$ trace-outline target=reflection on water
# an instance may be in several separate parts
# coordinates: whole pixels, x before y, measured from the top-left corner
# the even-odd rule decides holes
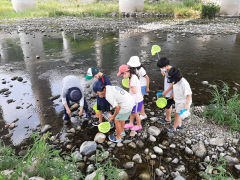
[[[210,35],[198,37],[169,33],[160,32],[139,34],[129,31],[130,32],[109,33],[101,34],[97,33],[93,33],[87,36],[75,34],[68,35],[64,32],[57,34],[44,34],[40,33],[28,34],[23,33],[0,34],[0,72],[1,78],[6,80],[6,84],[0,84],[0,89],[7,88],[12,92],[7,98],[5,95],[0,95],[0,105],[3,111],[4,124],[9,124],[17,118],[20,120],[16,122],[17,127],[10,131],[14,133],[11,140],[17,145],[35,129],[37,125],[51,124],[56,131],[60,131],[62,127],[61,115],[63,108],[59,99],[52,101],[48,98],[60,94],[61,88],[61,81],[63,77],[70,74],[74,74],[82,78],[84,84],[85,82],[84,76],[86,71],[89,66],[96,66],[109,76],[114,84],[119,85],[120,80],[115,76],[120,65],[126,63],[131,56],[136,55],[140,56],[143,63],[151,79],[151,90],[163,89],[163,79],[156,65],[157,57],[152,57],[150,53],[151,46],[158,43],[162,48],[161,56],[167,56],[170,60],[172,65],[179,67],[192,86],[193,92],[193,99],[195,104],[205,104],[209,102],[209,96],[207,93],[207,86],[202,85],[200,81],[209,81],[211,84],[218,80],[223,80],[228,82],[232,87],[237,85],[233,82],[240,84],[240,74],[239,70],[240,64],[239,58],[240,54],[240,34],[223,36],[214,35]],[[20,76],[24,78],[22,82],[10,80],[15,76]],[[14,101],[8,105],[7,99],[13,99]],[[17,105],[22,108],[16,109]]]

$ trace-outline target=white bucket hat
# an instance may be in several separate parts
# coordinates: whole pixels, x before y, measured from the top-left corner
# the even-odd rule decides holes
[[[137,67],[141,66],[140,60],[138,56],[132,56],[129,60],[127,64],[128,66],[133,67]]]

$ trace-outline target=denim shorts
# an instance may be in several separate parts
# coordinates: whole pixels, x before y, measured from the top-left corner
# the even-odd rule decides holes
[[[137,113],[141,111],[143,105],[143,101],[139,102],[138,104],[134,106],[131,113],[133,114]]]

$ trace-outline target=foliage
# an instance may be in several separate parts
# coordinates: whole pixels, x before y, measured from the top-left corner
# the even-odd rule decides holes
[[[234,179],[230,172],[229,173],[226,169],[226,162],[225,160],[221,155],[220,158],[216,163],[212,162],[210,162],[207,166],[207,168],[205,172],[200,174],[202,175],[202,177],[206,179],[217,180],[221,180]],[[215,170],[218,172],[215,174],[209,173],[213,170]]]
[[[232,95],[230,95],[229,87],[226,83],[222,82],[222,86],[218,87],[216,86],[211,92],[213,99],[211,100],[211,104],[204,109],[204,116],[209,117],[213,119],[218,123],[222,125],[229,125],[233,130],[237,130],[240,131],[240,110],[239,112],[240,106],[240,101],[239,94],[235,93]]]
[[[210,3],[206,4],[202,4],[202,7],[201,14],[203,18],[208,18],[210,19],[215,17],[218,12],[219,14],[220,9],[220,6],[216,5],[213,3]]]

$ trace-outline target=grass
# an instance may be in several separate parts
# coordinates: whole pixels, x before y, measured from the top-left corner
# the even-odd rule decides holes
[[[97,1],[96,3],[84,4],[80,4],[78,0],[37,0],[37,9],[30,9],[23,12],[16,13],[13,9],[10,1],[4,0],[0,0],[0,19],[13,19],[22,18],[45,17],[51,17],[70,16],[74,16],[78,17],[89,16],[100,17],[104,15],[107,15],[113,12],[118,12],[119,4],[118,6],[118,1]],[[168,2],[162,1],[154,3],[145,2],[144,12],[153,13],[169,14],[173,14],[179,16],[192,16],[199,15],[201,10],[201,2],[196,2],[196,0],[186,0],[182,2]]]
[[[217,163],[211,162],[207,165],[207,168],[205,172],[201,174],[204,179],[219,180],[229,180],[234,179],[230,172],[229,173],[226,169],[226,162],[224,158],[223,157],[219,157],[221,158],[216,162]],[[211,174],[208,172],[212,170],[216,170],[218,172],[215,174]]]
[[[213,99],[211,100],[211,104],[204,109],[204,116],[209,117],[216,121],[218,124],[231,126],[229,127],[234,130],[240,131],[240,99],[239,94],[235,93],[231,95],[229,87],[226,83],[222,82],[222,85],[214,88],[211,92]]]
[[[11,180],[15,180],[22,176],[22,173],[24,173],[30,177],[34,176],[38,176],[42,177],[46,179],[63,180],[72,180],[77,178],[80,179],[84,179],[84,177],[80,171],[79,171],[77,166],[73,159],[69,161],[62,159],[59,154],[61,150],[54,150],[51,145],[47,144],[48,138],[48,134],[46,134],[41,137],[38,135],[33,135],[34,143],[32,147],[28,149],[27,154],[23,157],[19,157],[15,155],[14,150],[8,147],[4,146],[0,148],[0,157],[1,155],[0,164],[0,171],[7,170],[14,170],[11,174]],[[0,179],[7,179],[4,175],[0,173]],[[32,170],[28,169],[32,167],[36,167]]]

